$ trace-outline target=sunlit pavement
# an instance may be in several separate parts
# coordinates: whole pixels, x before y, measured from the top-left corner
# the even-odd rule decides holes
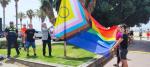
[[[146,38],[144,38],[141,40],[138,39],[140,38],[134,38],[137,40],[135,40],[133,45],[132,43],[129,47],[129,51],[128,56],[127,55],[129,67],[150,67],[150,40],[146,40]],[[104,66],[105,67],[115,67],[112,65],[116,63],[116,57],[114,57],[111,61]],[[120,66],[121,67],[121,63]]]
[[[10,64],[12,63],[2,63],[1,62],[0,67],[28,67],[23,65],[22,64],[16,63]]]

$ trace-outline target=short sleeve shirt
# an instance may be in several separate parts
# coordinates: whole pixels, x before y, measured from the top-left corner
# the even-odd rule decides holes
[[[17,37],[18,30],[16,28],[10,27],[8,28],[6,28],[5,31],[8,35],[6,36],[9,37]]]
[[[123,37],[123,40],[120,45],[120,48],[123,49],[127,49],[128,47],[128,34],[123,34],[122,39]]]
[[[122,33],[120,32],[118,32],[116,36],[116,40],[120,40],[118,39],[122,37]]]
[[[35,33],[35,29],[27,29],[25,33],[26,33],[26,40],[30,42],[34,42],[36,40],[33,38]]]

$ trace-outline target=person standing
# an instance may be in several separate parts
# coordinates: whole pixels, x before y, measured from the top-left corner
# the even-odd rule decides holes
[[[27,50],[27,56],[29,56],[29,47],[32,46],[34,54],[34,56],[36,56],[36,52],[35,39],[34,35],[35,33],[35,28],[34,30],[32,24],[29,24],[29,29],[26,30],[25,34],[26,38],[25,36],[26,40],[25,44],[26,43],[25,45]]]
[[[7,58],[10,58],[11,52],[11,48],[14,44],[14,46],[16,50],[18,56],[20,53],[18,47],[19,45],[17,43],[18,31],[14,26],[14,24],[11,20],[10,25],[11,26],[5,29],[5,34],[7,42]]]
[[[147,40],[149,40],[150,34],[150,30],[148,28],[147,33]]]
[[[142,30],[141,28],[139,34],[140,40],[142,40]]]
[[[129,39],[129,44],[133,44],[134,36],[134,31],[132,29],[129,33],[130,38]]]
[[[129,39],[128,35],[128,31],[126,26],[122,26],[123,34],[121,38],[119,38],[119,39],[116,43],[115,45],[119,45],[119,50],[120,58],[122,63],[122,67],[128,67],[127,59],[128,47],[128,37]]]
[[[117,64],[114,64],[114,66],[119,67],[120,59],[119,49],[119,45],[115,47],[116,51],[117,60]],[[122,30],[120,29],[122,29],[119,25],[116,36],[116,41],[118,41],[122,36]]]
[[[51,38],[49,30],[47,27],[46,23],[42,23],[41,27],[42,35],[43,49],[43,56],[45,56],[46,52],[46,45],[48,45],[49,51],[49,56],[51,56],[51,50],[52,52],[51,45]]]
[[[26,50],[25,45],[25,33],[27,29],[26,26],[26,24],[23,24],[23,28],[21,28],[21,35],[22,41],[22,45],[24,48],[24,50]]]

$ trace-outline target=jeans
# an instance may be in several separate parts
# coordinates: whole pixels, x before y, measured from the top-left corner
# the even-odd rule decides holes
[[[30,48],[28,47],[32,46],[32,48],[36,48],[35,43],[36,42],[32,42],[26,41],[26,45],[25,43],[26,48]]]
[[[51,48],[51,40],[42,40],[43,44],[43,54],[45,57],[46,51],[46,45],[48,45],[49,51],[49,56],[51,56],[52,49]]]

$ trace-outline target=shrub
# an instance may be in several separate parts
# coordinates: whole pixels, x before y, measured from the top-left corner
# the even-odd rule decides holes
[[[5,41],[0,41],[0,49],[6,49],[7,47],[7,41],[3,40]],[[21,42],[19,39],[17,42],[20,46]],[[14,48],[14,45],[11,46]]]

